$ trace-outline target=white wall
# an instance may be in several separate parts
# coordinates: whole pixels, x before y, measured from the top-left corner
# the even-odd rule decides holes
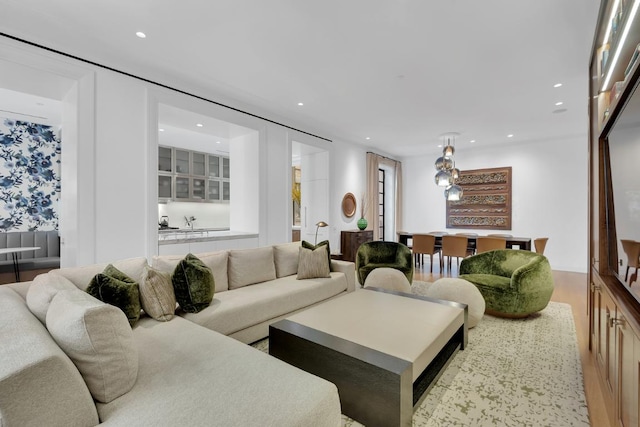
[[[169,227],[187,228],[185,217],[195,216],[194,228],[230,228],[230,203],[209,203],[187,202],[171,202],[164,204],[158,204],[158,213],[157,222],[159,223],[161,216],[169,216]]]
[[[587,173],[588,157],[586,136],[567,140],[528,144],[517,144],[485,148],[459,148],[456,153],[456,164],[462,170],[512,166],[512,231],[496,231],[522,237],[550,237],[544,252],[554,269],[581,272],[587,272]],[[413,232],[426,232],[446,229],[446,206],[442,187],[437,187],[434,182],[434,157],[416,157],[403,160],[404,207],[404,229]],[[450,232],[472,231],[480,234],[493,232],[490,230],[467,230],[458,228],[446,230]]]

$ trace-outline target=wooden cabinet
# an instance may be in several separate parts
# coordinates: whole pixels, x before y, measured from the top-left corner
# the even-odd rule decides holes
[[[357,251],[361,244],[373,240],[373,230],[345,230],[341,232],[341,244],[342,260],[355,262]]]
[[[616,193],[615,179],[620,177],[620,162],[614,162],[614,150],[621,141],[619,129],[630,129],[628,116],[638,117],[635,108],[640,100],[640,90],[636,88],[640,81],[640,12],[636,1],[603,0],[601,5],[589,67],[589,206],[588,210],[589,220],[589,343],[601,383],[605,406],[612,426],[640,427],[640,299],[634,294],[637,284],[624,283],[618,271],[621,259],[618,243],[628,232],[616,218],[616,211],[621,212],[625,206]],[[635,174],[629,178],[636,181]]]
[[[164,203],[171,201],[230,202],[230,159],[226,157],[171,147],[160,146],[158,156],[158,192],[159,202]]]

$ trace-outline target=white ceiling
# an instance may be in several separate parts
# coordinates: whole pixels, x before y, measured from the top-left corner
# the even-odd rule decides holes
[[[561,141],[587,135],[587,70],[599,0],[457,0],[435,1],[413,0],[330,0],[311,2],[288,0],[199,0],[135,0],[0,0],[0,31],[7,34],[203,96],[330,139],[365,144],[392,155],[407,156],[435,152],[441,133],[454,131],[462,133],[456,142],[460,150],[473,139],[474,146],[554,140]],[[135,31],[145,31],[147,39],[136,38]]]

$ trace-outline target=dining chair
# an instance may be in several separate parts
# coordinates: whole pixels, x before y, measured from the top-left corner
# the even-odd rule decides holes
[[[416,265],[422,265],[423,261],[423,258],[425,254],[430,256],[430,272],[433,273],[433,255],[441,252],[440,248],[436,247],[435,242],[436,239],[434,235],[428,234],[413,234],[413,251]]]
[[[476,233],[456,233],[457,236],[465,236],[469,238],[472,238],[473,240],[468,239],[467,250],[467,255],[471,255],[475,254],[476,250],[476,239],[479,235]]]
[[[543,254],[545,249],[548,239],[549,238],[546,237],[542,238],[538,238],[534,239],[534,242],[535,252],[539,254]]]
[[[636,280],[638,272],[638,268],[640,268],[640,242],[631,240],[621,239],[621,243],[624,251],[627,256],[627,265],[625,275],[625,283],[628,278],[629,268],[631,267],[635,268],[635,273],[631,277],[629,284],[629,287]]]
[[[487,252],[493,250],[502,249],[506,249],[506,239],[503,237],[487,237],[481,236],[476,239],[476,254]]]
[[[451,257],[456,257],[458,268],[460,263],[459,257],[465,258],[468,253],[468,237],[460,235],[444,235],[442,238],[442,250],[440,259],[441,273],[444,269],[444,260],[445,256],[448,257],[449,272],[451,269]]]

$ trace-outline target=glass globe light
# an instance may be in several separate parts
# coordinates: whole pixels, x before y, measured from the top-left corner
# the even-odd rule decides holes
[[[459,186],[455,184],[451,185],[446,188],[444,193],[446,200],[451,201],[459,201],[461,198],[463,193],[463,189]]]
[[[435,166],[436,170],[443,170],[444,168],[444,157],[438,157],[435,162]]]
[[[451,171],[451,175],[454,181],[458,179],[460,175],[460,171],[459,169],[454,167]]]
[[[452,184],[452,178],[450,173],[444,170],[440,170],[435,176],[435,183],[439,186],[448,186]]]
[[[450,145],[446,145],[443,149],[443,156],[446,157],[451,157],[454,155],[455,149],[454,147]]]

